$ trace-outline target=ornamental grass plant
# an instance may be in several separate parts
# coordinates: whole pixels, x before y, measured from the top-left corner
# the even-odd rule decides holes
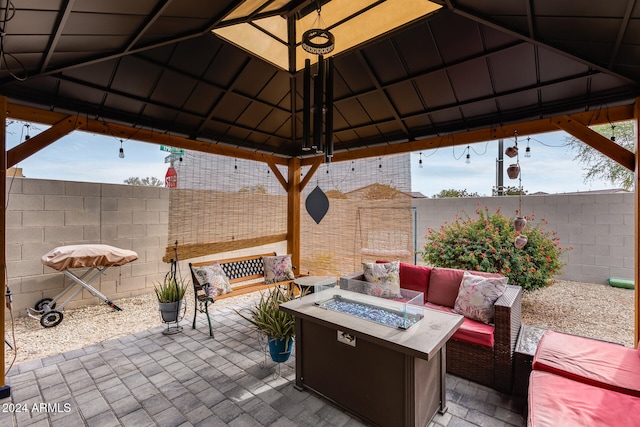
[[[433,266],[499,273],[509,278],[509,283],[520,286],[527,291],[541,288],[549,284],[555,275],[560,273],[564,264],[561,260],[561,254],[572,248],[560,246],[560,241],[555,230],[549,231],[544,229],[548,223],[545,219],[534,222],[534,214],[526,215],[527,227],[521,232],[514,231],[513,218],[507,218],[498,210],[492,214],[486,206],[478,206],[475,217],[471,217],[467,214],[455,215],[453,222],[443,224],[439,230],[427,229],[426,242],[422,256],[426,263]],[[529,240],[522,249],[515,248],[514,241],[518,234],[525,234]]]

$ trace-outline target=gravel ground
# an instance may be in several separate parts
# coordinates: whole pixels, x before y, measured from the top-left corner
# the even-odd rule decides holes
[[[26,317],[15,319],[13,329],[9,320],[5,324],[7,340],[14,345],[12,336],[14,332],[17,351],[7,349],[5,356],[6,366],[61,353],[117,337],[127,335],[162,324],[158,311],[155,296],[151,293],[142,296],[122,299],[115,302],[124,311],[116,311],[104,304],[88,306],[76,309],[64,310],[64,319],[57,327],[44,329],[38,320]],[[633,348],[634,309],[634,291],[597,284],[562,281],[558,281],[553,285],[524,295],[523,303],[523,323],[531,325],[611,341]],[[214,310],[257,297],[255,293],[219,300],[213,305]],[[193,298],[189,292],[186,297],[189,303],[187,317],[192,316]],[[184,320],[183,327],[191,327]]]

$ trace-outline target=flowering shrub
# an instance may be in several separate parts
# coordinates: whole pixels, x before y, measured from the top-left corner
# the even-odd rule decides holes
[[[560,260],[560,255],[571,247],[561,247],[555,231],[545,231],[546,219],[533,226],[534,215],[524,216],[528,223],[523,232],[515,232],[512,218],[507,218],[498,210],[494,213],[490,213],[487,207],[476,208],[477,218],[471,218],[466,213],[461,217],[456,214],[453,223],[446,223],[438,230],[428,229],[427,240],[422,255],[425,262],[435,266],[499,273],[509,278],[509,283],[520,286],[525,290],[532,290],[546,286],[551,278],[560,272],[563,264]],[[528,243],[521,250],[514,246],[515,237],[521,233],[527,235]]]

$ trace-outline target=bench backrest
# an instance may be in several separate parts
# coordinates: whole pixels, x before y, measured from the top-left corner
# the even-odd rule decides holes
[[[213,264],[218,262],[229,279],[230,284],[256,279],[264,278],[264,265],[262,257],[267,256],[276,256],[275,252],[262,254],[238,257],[215,261],[215,260],[200,262],[190,264],[194,267],[199,267]]]

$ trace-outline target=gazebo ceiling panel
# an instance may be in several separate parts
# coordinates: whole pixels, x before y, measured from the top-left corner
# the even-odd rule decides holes
[[[5,26],[3,66],[0,70],[0,93],[9,97],[8,101],[49,110],[94,116],[108,122],[155,129],[161,132],[287,156],[301,156],[302,70],[298,67],[306,55],[298,45],[307,20],[316,16],[316,0],[217,0],[131,0],[91,1],[12,0],[16,14]],[[632,103],[640,93],[640,5],[633,0],[613,0],[606,2],[531,2],[527,0],[494,0],[486,3],[473,0],[436,1],[442,8],[389,29],[360,44],[335,54],[334,123],[336,150],[347,150],[380,144],[393,144],[439,134],[456,133],[500,123],[514,123],[570,112],[596,110],[605,105]],[[250,39],[247,51],[210,32],[241,23],[262,27],[258,32],[273,31],[272,38],[287,54],[279,67],[249,52],[260,39]],[[360,14],[347,20],[358,23],[366,16],[367,0],[322,0],[326,17],[348,6]],[[398,0],[371,3],[372,7],[403,15],[392,7]],[[279,26],[289,23],[293,39]],[[434,6],[425,0],[425,10]],[[11,76],[26,77],[23,82]]]

